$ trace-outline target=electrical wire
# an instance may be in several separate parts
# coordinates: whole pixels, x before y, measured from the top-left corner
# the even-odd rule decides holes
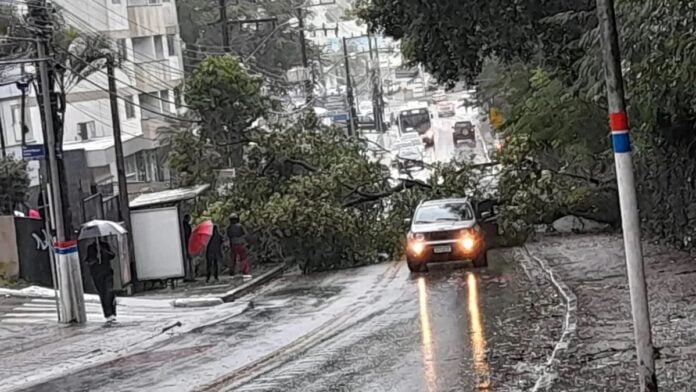
[[[67,104],[82,113],[94,120],[109,128],[113,128],[113,124],[111,124],[100,118],[96,115],[87,111],[87,110],[81,108],[74,103],[69,103]],[[140,137],[146,140],[154,141],[158,141],[158,139],[150,138],[146,138],[142,133],[138,134],[134,133],[121,129],[121,133],[136,137]],[[123,121],[122,124],[123,126]]]
[[[100,90],[112,96],[115,96],[130,104],[134,106],[139,107],[144,110],[172,120],[177,121],[195,123],[199,123],[201,120],[194,120],[177,117],[166,114],[136,103],[121,96],[116,93],[110,91],[101,86],[97,83],[92,81],[88,78],[82,78],[82,80],[87,82],[91,84]],[[60,65],[70,70],[76,74],[80,72],[68,66]]]
[[[152,92],[148,92],[130,84],[119,79],[114,75],[114,80],[118,83],[125,85],[125,86],[143,94],[145,94],[155,98],[161,101],[181,107],[193,110],[195,109],[186,105],[177,103],[178,102],[168,100],[152,95]],[[80,61],[84,64],[98,72],[106,75],[108,79],[110,77],[108,73],[102,69],[95,66],[91,64],[85,60],[76,55],[69,52],[59,47],[59,50]]]

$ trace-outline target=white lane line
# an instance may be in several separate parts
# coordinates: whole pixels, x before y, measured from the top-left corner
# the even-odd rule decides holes
[[[546,368],[533,387],[532,392],[542,389],[548,390],[557,376],[553,371],[557,361],[556,357],[559,352],[567,350],[571,340],[577,329],[577,319],[575,314],[577,310],[577,299],[575,295],[564,282],[557,278],[553,271],[543,259],[533,255],[525,244],[524,248],[528,255],[536,261],[544,271],[556,289],[564,299],[566,305],[566,309],[562,333],[560,338],[557,342],[552,353],[549,357],[546,364]]]

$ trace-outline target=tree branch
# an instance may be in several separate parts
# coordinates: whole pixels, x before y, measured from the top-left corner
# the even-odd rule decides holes
[[[433,189],[430,185],[419,180],[402,179],[399,184],[386,191],[375,193],[370,193],[362,192],[356,189],[356,193],[361,197],[344,203],[342,207],[353,207],[367,202],[376,201],[402,191],[418,186],[428,189]]]

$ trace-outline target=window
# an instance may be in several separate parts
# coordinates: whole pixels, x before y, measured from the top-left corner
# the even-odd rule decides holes
[[[161,0],[148,0],[148,4],[151,5],[157,5],[161,4]]]
[[[427,205],[418,209],[416,213],[415,223],[418,224],[434,223],[436,222],[451,221],[455,222],[473,219],[473,214],[468,203],[449,203],[442,205]]]
[[[125,165],[125,173],[127,181],[134,182],[132,181],[137,181],[137,167],[136,158],[134,154],[129,156],[125,157],[124,161]]]
[[[127,119],[131,119],[136,117],[134,101],[134,96],[130,96],[126,98],[125,103],[125,107],[126,117]]]
[[[176,43],[175,45],[176,40],[176,36],[173,34],[167,34],[166,38],[167,38],[168,55],[171,57],[176,55]]]
[[[171,101],[169,98],[169,91],[167,90],[164,90],[160,91],[160,96],[162,108],[162,112],[165,113],[169,112],[170,113],[172,112],[171,107]]]
[[[120,60],[128,60],[127,51],[126,39],[119,39],[115,42],[117,42],[117,48]]]
[[[163,39],[163,35],[157,35],[152,38],[154,39],[155,57],[157,59],[164,59]]]
[[[78,130],[81,140],[88,140],[91,138],[97,138],[97,133],[94,120],[88,122],[78,123]]]

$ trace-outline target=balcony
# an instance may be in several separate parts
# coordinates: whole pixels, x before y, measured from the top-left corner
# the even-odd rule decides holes
[[[148,91],[155,91],[162,90],[165,82],[167,86],[172,87],[175,83],[172,82],[172,74],[168,59],[160,59],[162,60],[157,60],[141,62],[134,64],[134,71],[136,83],[136,87],[141,90]]]
[[[132,36],[148,36],[154,34],[166,34],[165,12],[163,12],[163,8],[160,3],[153,0],[129,0],[127,9],[129,22],[129,29]]]

